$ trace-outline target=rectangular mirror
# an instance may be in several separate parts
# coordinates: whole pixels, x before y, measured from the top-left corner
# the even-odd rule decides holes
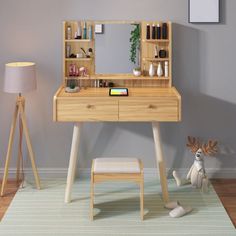
[[[130,60],[131,52],[131,44],[130,40],[131,36],[131,32],[135,30],[135,28],[139,27],[139,31],[141,26],[136,24],[132,24],[124,23],[125,24],[117,23],[111,24],[107,23],[102,25],[102,30],[98,33],[95,32],[95,66],[96,64],[95,73],[98,74],[131,74],[133,69],[140,66],[140,61],[139,50],[137,50],[135,58],[135,64]],[[139,42],[140,40],[140,30],[139,32]],[[98,24],[98,29],[101,29]],[[96,22],[95,25],[96,28]]]

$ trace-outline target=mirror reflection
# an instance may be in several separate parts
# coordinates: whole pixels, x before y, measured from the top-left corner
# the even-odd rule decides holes
[[[137,29],[141,30],[140,29],[140,25],[126,24],[104,24],[103,29],[101,33],[95,33],[95,52],[96,56],[95,59],[96,69],[96,74],[107,74],[128,73],[132,73],[133,69],[140,65],[139,58],[139,50],[134,50],[132,53],[130,38],[135,34],[131,32],[136,32],[135,36],[137,41],[137,36],[140,44],[140,30],[138,33]]]

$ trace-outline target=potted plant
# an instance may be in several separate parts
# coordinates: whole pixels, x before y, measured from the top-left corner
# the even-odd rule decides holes
[[[140,56],[140,34],[141,30],[140,28],[140,24],[134,24],[134,28],[131,32],[130,43],[131,43],[130,48],[130,61],[133,63],[138,65],[137,67],[133,69],[133,74],[136,76],[140,76],[141,74],[141,69],[139,65],[140,64],[139,60]]]

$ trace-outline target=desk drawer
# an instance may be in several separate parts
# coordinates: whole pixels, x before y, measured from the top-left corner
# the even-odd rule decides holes
[[[118,101],[110,101],[106,98],[107,99],[95,98],[79,98],[75,99],[58,99],[57,102],[57,121],[118,121]]]
[[[136,99],[123,99],[119,101],[119,120],[122,121],[179,121],[179,107],[178,100],[173,98],[168,98],[164,98],[144,99],[140,98]]]

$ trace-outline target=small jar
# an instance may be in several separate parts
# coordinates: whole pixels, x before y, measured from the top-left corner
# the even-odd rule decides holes
[[[159,52],[159,57],[162,58],[166,58],[167,56],[167,51],[166,50],[162,48]]]

